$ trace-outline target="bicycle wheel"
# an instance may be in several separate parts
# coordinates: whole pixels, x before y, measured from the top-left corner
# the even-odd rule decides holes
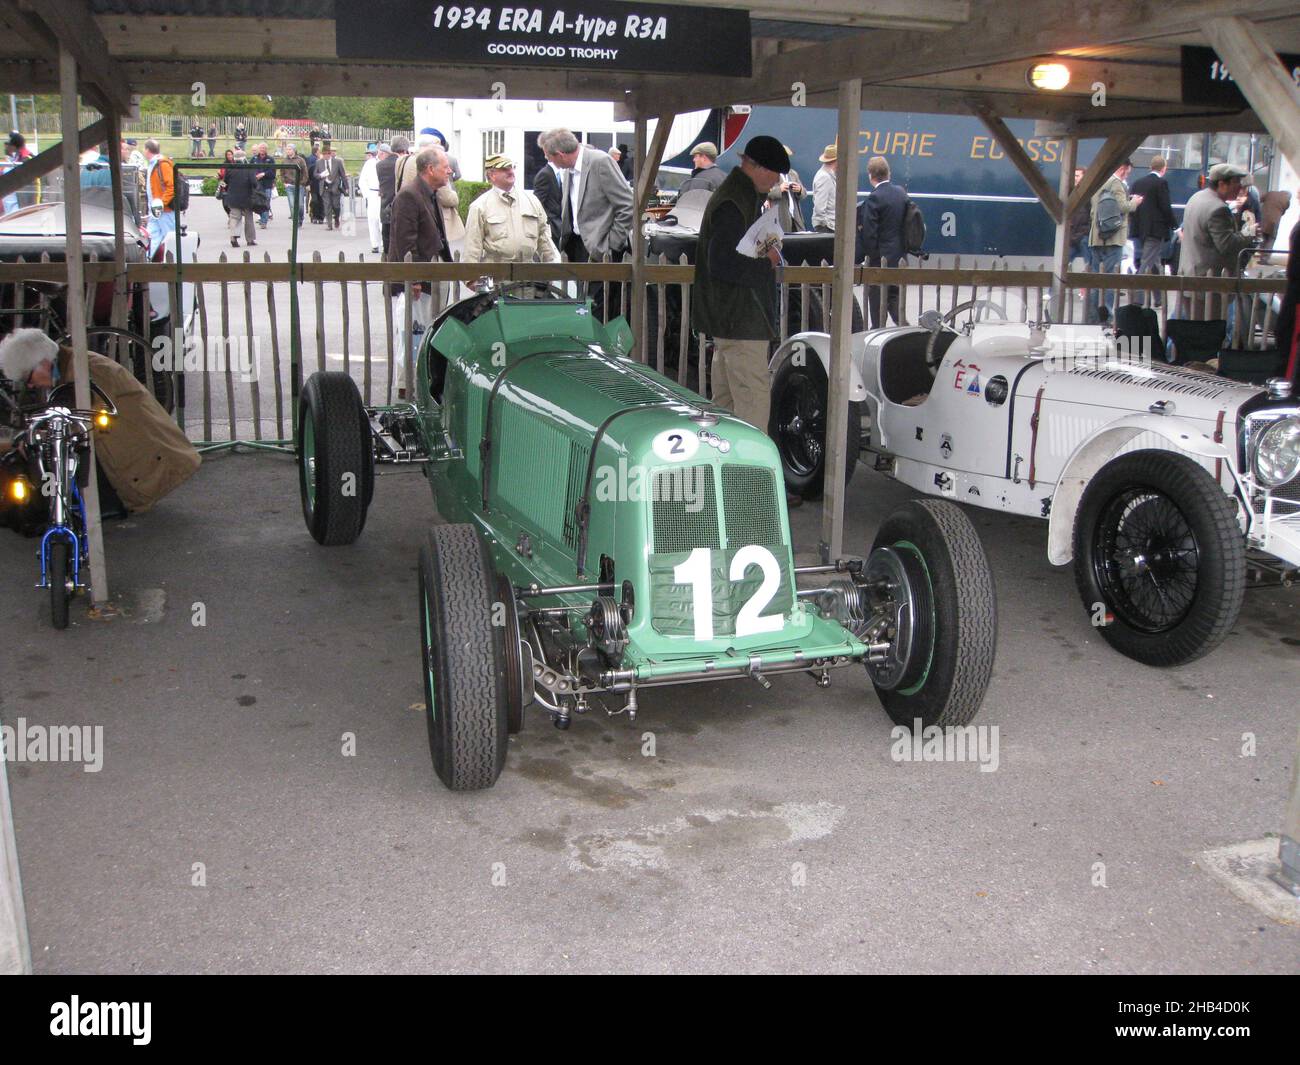
[[[150,389],[154,397],[169,414],[174,411],[174,382],[172,372],[154,370],[152,363],[154,352],[150,342],[142,335],[129,330],[106,326],[97,326],[86,329],[88,349],[92,352],[105,356],[129,368],[138,381]],[[70,344],[70,334],[66,334],[58,341],[63,344]]]

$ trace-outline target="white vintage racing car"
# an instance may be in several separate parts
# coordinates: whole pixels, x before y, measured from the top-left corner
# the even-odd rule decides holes
[[[1264,389],[1148,358],[1101,328],[986,321],[955,330],[928,311],[922,325],[881,329],[853,335],[848,458],[850,476],[861,448],[876,454],[876,468],[924,493],[1048,521],[1048,559],[1059,566],[1072,562],[1083,605],[1112,647],[1141,662],[1164,666],[1186,663],[1211,651],[1237,620],[1246,586],[1248,555],[1289,581],[1300,566],[1300,406],[1286,381],[1274,380]],[[792,336],[773,356],[771,434],[779,446],[789,490],[814,498],[822,489],[830,343],[824,332]]]

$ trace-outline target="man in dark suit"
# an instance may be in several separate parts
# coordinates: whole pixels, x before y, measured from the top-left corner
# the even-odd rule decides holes
[[[315,175],[320,193],[327,230],[339,229],[342,199],[348,188],[347,174],[343,163],[333,152],[331,140],[322,140]]]
[[[1142,201],[1132,216],[1131,226],[1138,259],[1137,273],[1162,274],[1162,254],[1178,221],[1172,209],[1169,187],[1165,177],[1168,162],[1161,155],[1151,159],[1151,172],[1131,184],[1130,193],[1142,196]],[[1153,294],[1153,303],[1160,306],[1161,298],[1158,292]],[[1139,294],[1139,302],[1145,305],[1145,292]]]
[[[397,135],[391,142],[389,154],[380,160],[376,167],[376,173],[379,190],[382,246],[386,256],[389,247],[392,203],[396,193],[395,176],[395,167],[399,160],[409,152],[409,141],[404,135]]]
[[[865,258],[870,267],[897,267],[906,254],[903,230],[905,211],[909,198],[905,191],[891,183],[889,163],[883,156],[875,156],[868,161],[868,177],[874,189],[859,207],[857,220],[856,259],[861,263]],[[878,328],[882,322],[881,285],[869,287],[868,296],[871,328]],[[899,288],[890,284],[886,298],[888,314],[895,324],[899,324]]]
[[[558,248],[563,251],[561,244],[562,195],[561,180],[556,167],[552,161],[553,155],[549,147],[546,134],[541,134],[538,139],[538,144],[547,160],[546,164],[535,174],[533,191],[546,212],[553,240]],[[569,261],[575,261],[571,255]]]
[[[447,154],[439,146],[425,149],[413,158],[417,178],[397,191],[392,202],[389,247],[386,259],[390,262],[402,262],[409,252],[414,262],[452,261],[441,211],[434,200],[437,190],[449,182],[452,170]],[[412,298],[411,313],[413,332],[420,332],[431,324],[433,316],[432,283],[416,283],[411,286]],[[405,353],[411,347],[410,338],[403,335],[395,348],[394,380],[404,383]],[[401,282],[390,284],[390,295],[401,295],[404,289]],[[404,311],[394,313],[394,319],[404,334]],[[406,389],[399,383],[398,399],[406,399]]]

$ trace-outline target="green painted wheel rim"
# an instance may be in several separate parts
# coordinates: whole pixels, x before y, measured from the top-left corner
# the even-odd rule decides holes
[[[316,492],[316,457],[314,443],[314,428],[312,419],[308,417],[303,419],[302,432],[302,458],[303,480],[308,508],[314,511]]]
[[[924,573],[929,591],[930,611],[930,629],[931,637],[925,667],[920,677],[915,684],[906,689],[900,689],[900,694],[906,696],[914,695],[924,687],[932,665],[936,636],[935,604],[932,578],[923,554],[916,545],[908,541],[896,541],[892,546],[896,548],[904,548],[911,552],[919,562]]]

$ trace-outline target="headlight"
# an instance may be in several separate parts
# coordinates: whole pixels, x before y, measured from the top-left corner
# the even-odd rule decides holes
[[[31,497],[31,487],[26,478],[21,476],[14,479],[8,486],[7,495],[12,502],[18,504],[25,504]]]
[[[1261,433],[1256,444],[1253,465],[1255,474],[1260,483],[1269,488],[1280,486],[1300,475],[1300,417],[1291,416],[1278,419]]]

